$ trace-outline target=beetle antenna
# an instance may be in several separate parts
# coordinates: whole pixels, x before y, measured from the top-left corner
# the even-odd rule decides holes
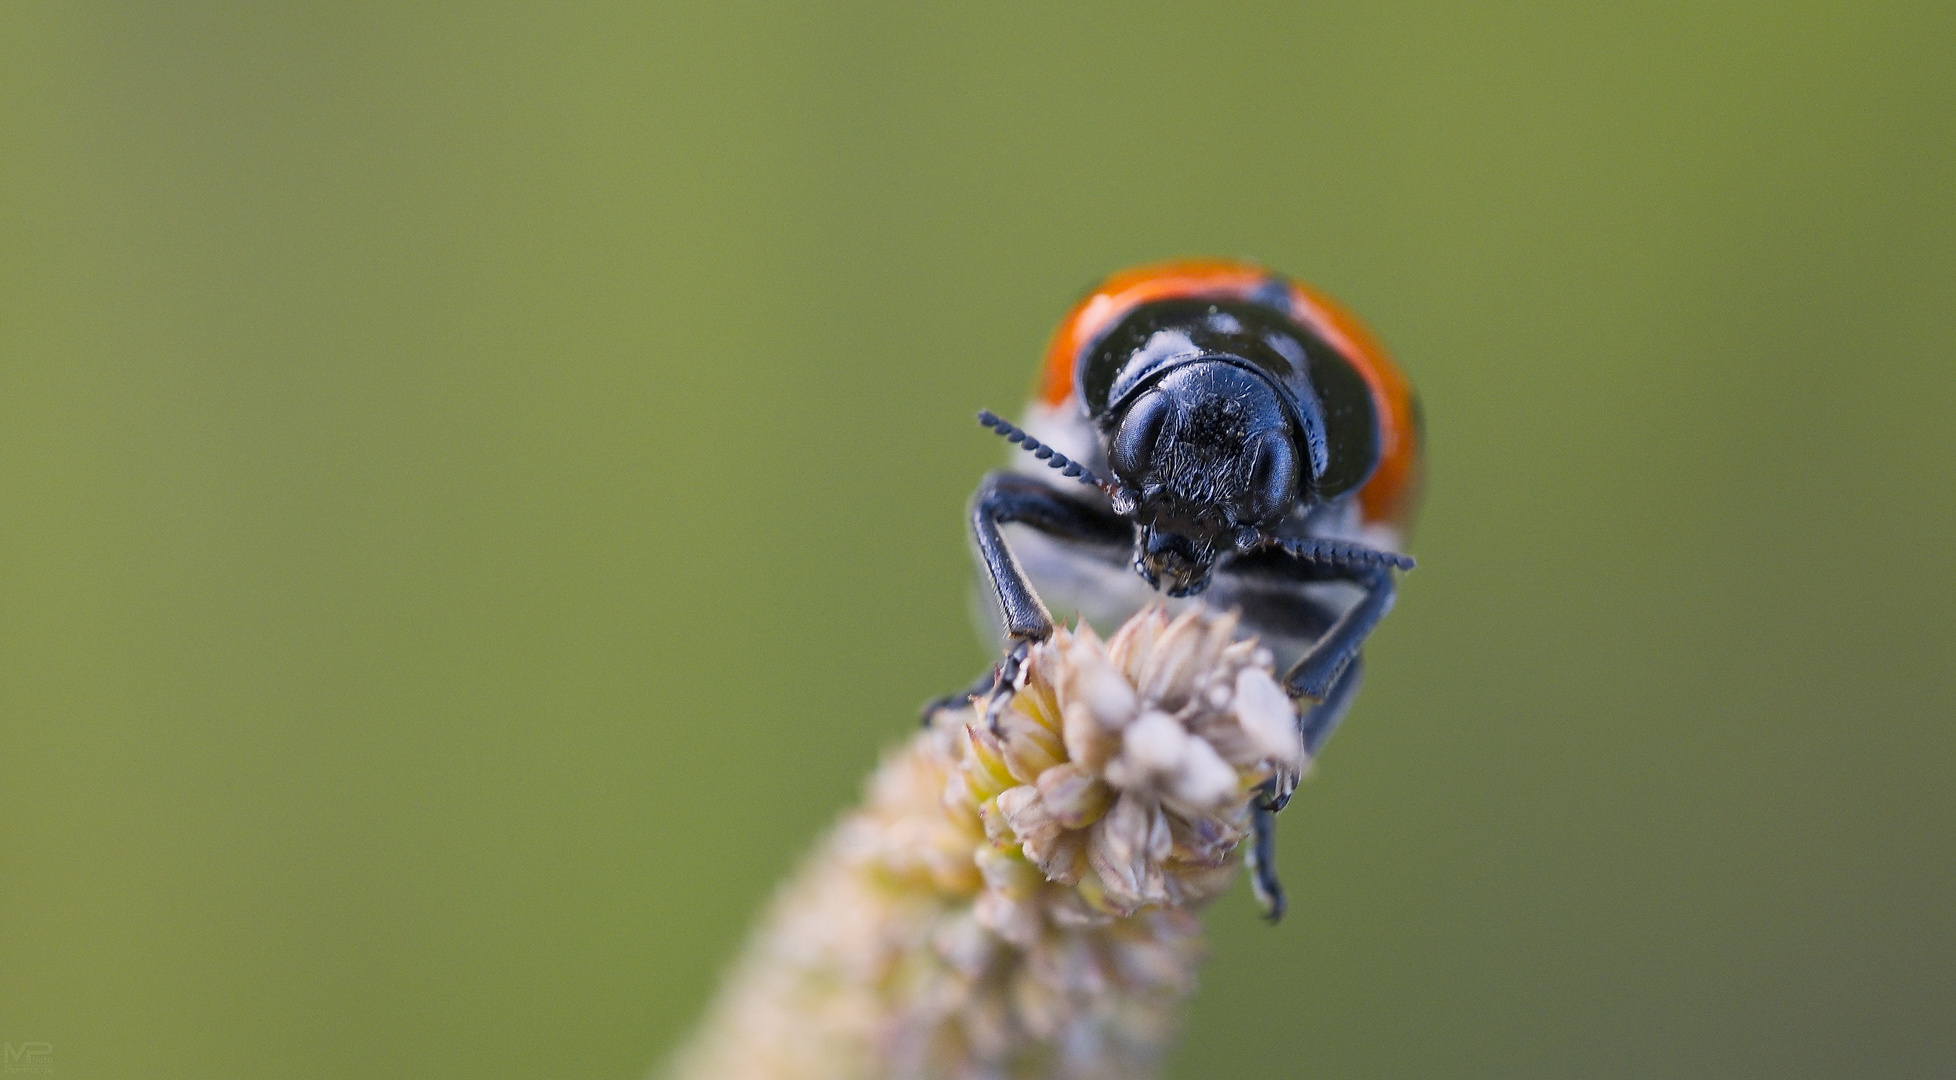
[[[1325,539],[1303,539],[1281,538],[1268,533],[1259,533],[1252,547],[1274,547],[1302,560],[1344,567],[1389,567],[1403,571],[1412,570],[1416,564],[1412,557],[1348,541]]]
[[[1063,475],[1097,488],[1107,495],[1113,503],[1115,511],[1124,516],[1132,513],[1136,505],[1134,493],[1126,486],[1104,479],[1089,469],[1035,439],[1024,431],[987,410],[981,410],[978,414],[979,422],[1013,443],[1018,444],[1051,467],[1060,471]]]

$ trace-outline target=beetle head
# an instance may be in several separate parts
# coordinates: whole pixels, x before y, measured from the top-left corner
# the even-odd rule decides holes
[[[1178,597],[1199,593],[1207,587],[1218,556],[1231,549],[1249,550],[1262,542],[1263,532],[1288,514],[1297,499],[1299,467],[1290,423],[1274,388],[1265,379],[1225,360],[1197,360],[1175,367],[1117,411],[1108,427],[1107,454],[1118,484],[1134,494],[1131,509],[1121,508],[1137,524],[1133,567],[1152,585]]]

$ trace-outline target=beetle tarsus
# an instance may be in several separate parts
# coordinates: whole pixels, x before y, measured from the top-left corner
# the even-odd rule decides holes
[[[1032,643],[1024,639],[1013,643],[995,670],[995,676],[986,710],[986,725],[993,734],[999,734],[998,721],[1004,710],[1012,699],[1022,676]]]
[[[968,706],[973,699],[989,694],[998,682],[998,669],[996,665],[982,673],[968,688],[935,698],[922,707],[919,726],[928,727],[938,712]]]
[[[1287,909],[1286,895],[1276,870],[1274,852],[1274,812],[1263,805],[1265,794],[1261,789],[1251,808],[1253,839],[1247,854],[1253,892],[1263,909],[1264,918],[1273,925],[1282,919]],[[1272,785],[1266,782],[1265,789]]]
[[[1274,814],[1283,811],[1294,792],[1300,777],[1296,771],[1283,770],[1257,788],[1254,797],[1255,808]]]

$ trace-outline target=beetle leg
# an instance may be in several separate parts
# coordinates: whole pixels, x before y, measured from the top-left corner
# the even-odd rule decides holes
[[[970,509],[971,528],[983,564],[1001,606],[1008,635],[1019,642],[1042,641],[1052,633],[1053,621],[1005,542],[1000,525],[1020,522],[1060,539],[1122,547],[1131,542],[1131,528],[1123,518],[1074,500],[1030,477],[998,471],[986,477],[973,497]]]
[[[1363,654],[1352,661],[1338,677],[1324,700],[1308,708],[1299,718],[1298,724],[1307,760],[1315,759],[1321,747],[1341,721],[1355,699],[1363,678]],[[1298,773],[1286,770],[1280,772],[1259,788],[1256,798],[1259,807],[1273,813],[1281,812],[1290,800],[1300,778]]]
[[[1284,809],[1297,786],[1298,775],[1284,772],[1259,786],[1251,802],[1253,841],[1246,853],[1253,890],[1269,921],[1274,923],[1281,919],[1287,908],[1287,899],[1275,867],[1274,850],[1275,814]],[[1352,704],[1362,681],[1363,661],[1361,656],[1353,659],[1338,677],[1324,700],[1302,715],[1300,726],[1308,758],[1313,758]]]
[[[1000,670],[996,665],[983,673],[966,689],[939,697],[927,703],[921,710],[920,724],[928,728],[935,714],[942,710],[960,708],[968,704],[972,699],[989,694],[999,682]]]
[[[1320,750],[1349,710],[1363,681],[1363,655],[1358,652],[1337,677],[1322,701],[1310,707],[1300,718],[1300,730],[1308,758],[1315,759]]]
[[[1353,661],[1367,637],[1392,606],[1397,592],[1391,567],[1411,564],[1407,557],[1343,541],[1313,540],[1283,542],[1237,557],[1228,564],[1227,572],[1247,577],[1295,583],[1347,581],[1363,590],[1362,598],[1336,617],[1283,679],[1288,695],[1323,703],[1331,696],[1339,676]],[[1327,735],[1330,724],[1318,723]]]
[[[999,526],[1013,522],[1024,523],[1060,539],[1123,546],[1131,542],[1131,529],[1123,519],[1068,497],[1038,481],[1015,473],[995,472],[986,477],[974,495],[970,508],[972,532],[988,577],[1004,611],[1006,627],[1013,643],[1003,659],[964,690],[935,699],[923,708],[921,719],[926,727],[937,710],[960,706],[1015,682],[1031,642],[1045,639],[1052,631],[1052,621],[1005,542]]]
[[[928,727],[938,711],[948,708],[962,707],[979,698],[989,699],[986,716],[988,726],[996,732],[998,718],[1013,695],[1000,692],[1012,689],[1018,681],[1020,672],[1029,654],[1031,642],[1020,640],[1013,642],[1002,659],[965,690],[934,699],[923,708],[920,721],[921,726]]]
[[[1013,698],[1032,643],[1026,640],[1015,640],[996,669],[996,677],[986,711],[986,723],[992,734],[999,734],[998,721],[1005,708]]]
[[[1287,805],[1295,790],[1300,779],[1300,774],[1289,770],[1280,770],[1276,775],[1259,786],[1254,797],[1258,808],[1274,813],[1281,812]]]
[[[1266,806],[1266,797],[1275,782],[1267,782],[1250,805],[1254,839],[1246,854],[1253,891],[1268,921],[1274,924],[1282,918],[1287,909],[1287,900],[1275,867],[1274,852],[1274,811]]]
[[[1396,591],[1391,572],[1381,567],[1343,569],[1338,576],[1359,584],[1365,591],[1364,596],[1338,618],[1318,642],[1291,670],[1284,679],[1284,688],[1292,697],[1307,697],[1320,702],[1328,702],[1333,684],[1353,661],[1367,637],[1393,605]]]

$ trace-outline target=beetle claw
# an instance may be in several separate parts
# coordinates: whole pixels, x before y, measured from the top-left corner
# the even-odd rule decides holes
[[[1022,678],[1032,643],[1021,639],[1014,643],[994,670],[994,676],[986,712],[986,725],[994,734],[998,733],[998,720],[1009,703]]]

